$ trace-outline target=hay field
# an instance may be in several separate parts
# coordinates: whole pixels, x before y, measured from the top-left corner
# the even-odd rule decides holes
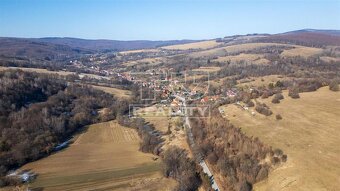
[[[252,50],[256,48],[260,48],[270,46],[285,46],[290,47],[294,45],[283,44],[277,43],[244,43],[246,44],[241,44],[231,45],[219,48],[209,49],[211,50],[205,50],[197,52],[192,52],[194,53],[188,54],[192,57],[196,57],[194,58],[201,57],[222,57],[226,56],[227,53],[236,53],[238,52]]]
[[[254,117],[248,112],[239,108],[234,105],[223,106],[228,119],[234,124],[242,129],[247,135],[257,137],[265,143],[270,145],[274,148],[281,148],[288,156],[288,161],[284,164],[270,173],[268,179],[255,185],[255,190],[264,190],[273,191],[280,190],[284,191],[293,190],[301,191],[340,190],[339,180],[340,174],[340,138],[340,127],[339,123],[340,109],[340,92],[333,92],[324,87],[315,92],[303,93],[300,94],[301,99],[292,99],[288,97],[286,90],[284,93],[285,99],[278,104],[271,104],[271,98],[259,101],[264,102],[270,107],[274,114],[269,118],[257,113]],[[278,122],[275,118],[275,114],[280,114],[284,118]]]
[[[167,46],[161,47],[162,49],[175,50],[181,50],[198,49],[207,49],[215,47],[223,43],[219,43],[214,40],[209,40],[211,41],[206,41],[191,43],[176,45]]]
[[[333,57],[323,56],[321,57],[320,58],[320,59],[326,62],[340,62],[340,57]]]
[[[50,71],[46,69],[37,68],[33,68],[15,67],[4,67],[0,66],[0,71],[3,71],[9,69],[17,70],[18,69],[28,72],[33,72],[49,74],[56,74],[65,76],[68,75],[75,74],[74,72],[62,71]],[[110,78],[105,76],[101,76],[93,74],[80,73],[79,76],[81,78],[83,78],[85,76],[92,78],[99,79],[110,79]]]
[[[266,86],[266,87],[271,83],[275,84],[276,82],[280,80],[281,81],[287,80],[293,78],[285,76],[284,77],[279,75],[267,75],[269,76],[255,77],[251,77],[243,79],[237,81],[238,84],[236,85],[239,87],[253,87]]]
[[[158,57],[154,58],[145,58],[137,60],[125,62],[121,64],[123,65],[126,66],[133,66],[141,64],[148,64],[150,66],[155,66],[162,63],[164,58],[165,57]]]
[[[193,71],[204,72],[216,72],[222,69],[219,67],[212,67],[214,66],[210,67],[203,67],[203,66],[196,69],[193,69]]]
[[[29,186],[33,188],[44,188],[44,190],[145,190],[169,190],[175,183],[171,180],[163,178],[160,172],[160,160],[153,161],[154,155],[143,153],[138,150],[140,140],[135,130],[120,126],[115,120],[110,122],[100,123],[89,126],[84,132],[77,136],[73,144],[67,148],[50,156],[23,166],[22,169],[30,169],[38,174],[38,178]]]
[[[295,48],[287,50],[284,50],[281,54],[281,56],[286,57],[290,57],[299,56],[307,58],[308,57],[320,54],[323,52],[323,49],[319,48],[306,47],[302,46],[295,46]]]
[[[271,46],[285,46],[290,47],[294,45],[283,44],[279,43],[244,43],[246,44],[242,44],[232,45],[224,47],[224,50],[230,53],[234,53],[236,52],[252,50],[258,48],[266,47]]]
[[[117,97],[120,98],[131,98],[132,94],[132,92],[128,90],[119,89],[117,88],[107,87],[103,86],[91,85],[93,88],[101,90],[107,93],[112,94]]]
[[[6,67],[0,66],[0,71],[5,71],[3,70],[11,69],[15,70],[18,69],[28,72],[34,72],[41,73],[52,74],[65,75],[63,76],[67,75],[74,74],[73,72],[61,71],[50,71],[46,69],[35,68],[31,68],[15,67]]]
[[[136,53],[153,53],[161,51],[157,49],[140,49],[138,50],[132,50],[119,52],[120,54],[125,55]]]
[[[242,53],[238,55],[230,56],[219,57],[216,59],[213,60],[216,61],[221,62],[225,62],[225,63],[229,61],[233,63],[243,61],[256,64],[268,64],[269,62],[270,61],[266,59],[265,60],[264,55],[258,54],[246,54]]]
[[[182,127],[176,127],[176,121],[180,120],[182,118],[180,117],[160,116],[151,114],[151,113],[157,111],[156,106],[150,106],[152,107],[148,107],[144,109],[147,110],[149,114],[145,116],[143,116],[144,119],[155,127],[155,129],[163,133],[162,137],[164,141],[162,148],[164,150],[171,146],[177,146],[179,147],[187,150],[189,154],[189,157],[193,157],[191,151],[187,142],[187,139],[185,131]],[[160,107],[163,108],[167,113],[169,109],[169,107]],[[170,129],[171,133],[167,134],[169,123],[170,125]]]

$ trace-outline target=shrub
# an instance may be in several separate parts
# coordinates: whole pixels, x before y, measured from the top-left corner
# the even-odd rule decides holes
[[[280,103],[280,100],[275,97],[272,99],[272,103],[276,104]]]
[[[265,179],[268,177],[268,168],[264,167],[262,167],[258,173],[256,177],[256,180],[257,182]]]
[[[294,99],[296,99],[300,98],[298,89],[294,88],[295,89],[289,89],[289,91],[288,96],[289,96]]]
[[[274,97],[275,98],[279,100],[285,99],[284,98],[284,96],[280,93],[276,93]]]
[[[258,103],[257,102],[255,109],[258,113],[268,116],[272,115],[272,112],[267,105],[263,103],[264,104]]]
[[[339,91],[339,85],[336,81],[332,81],[331,83],[330,81],[329,88],[332,92],[333,91]]]
[[[277,114],[276,117],[277,120],[282,120],[282,116],[279,114]]]
[[[253,101],[250,101],[246,103],[247,105],[247,107],[254,107],[255,105]]]

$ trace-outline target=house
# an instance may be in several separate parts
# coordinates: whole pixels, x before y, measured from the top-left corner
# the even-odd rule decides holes
[[[202,103],[207,103],[209,101],[209,97],[205,96],[207,97],[203,97],[200,101]]]

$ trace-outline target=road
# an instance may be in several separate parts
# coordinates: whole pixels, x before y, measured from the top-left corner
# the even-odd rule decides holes
[[[186,102],[185,98],[177,95],[175,96],[183,102],[184,109],[185,123],[186,124],[188,129],[187,131],[187,135],[189,138],[189,140],[192,148],[193,147],[195,146],[195,141],[194,143],[193,136],[191,130],[191,126],[188,115],[186,114],[187,110],[186,107]],[[203,161],[201,156],[198,156],[200,159],[199,165],[203,168],[203,172],[207,174],[210,177],[214,176],[213,175],[204,160]],[[214,191],[221,191],[213,177],[211,180],[212,182],[211,186]]]

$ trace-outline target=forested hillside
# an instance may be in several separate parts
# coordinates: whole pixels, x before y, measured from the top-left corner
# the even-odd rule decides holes
[[[108,120],[115,118],[117,114],[123,114],[127,109],[127,102],[123,100],[120,101],[111,95],[84,85],[75,85],[69,84],[60,76],[31,73],[27,73],[19,70],[13,71],[7,70],[0,73],[0,85],[1,83],[0,95],[0,176],[4,175],[7,171],[49,154],[53,151],[56,145],[68,139],[75,131],[84,126],[95,122]],[[103,108],[107,108],[103,115],[99,111]],[[8,179],[2,181],[2,183],[10,183]]]

